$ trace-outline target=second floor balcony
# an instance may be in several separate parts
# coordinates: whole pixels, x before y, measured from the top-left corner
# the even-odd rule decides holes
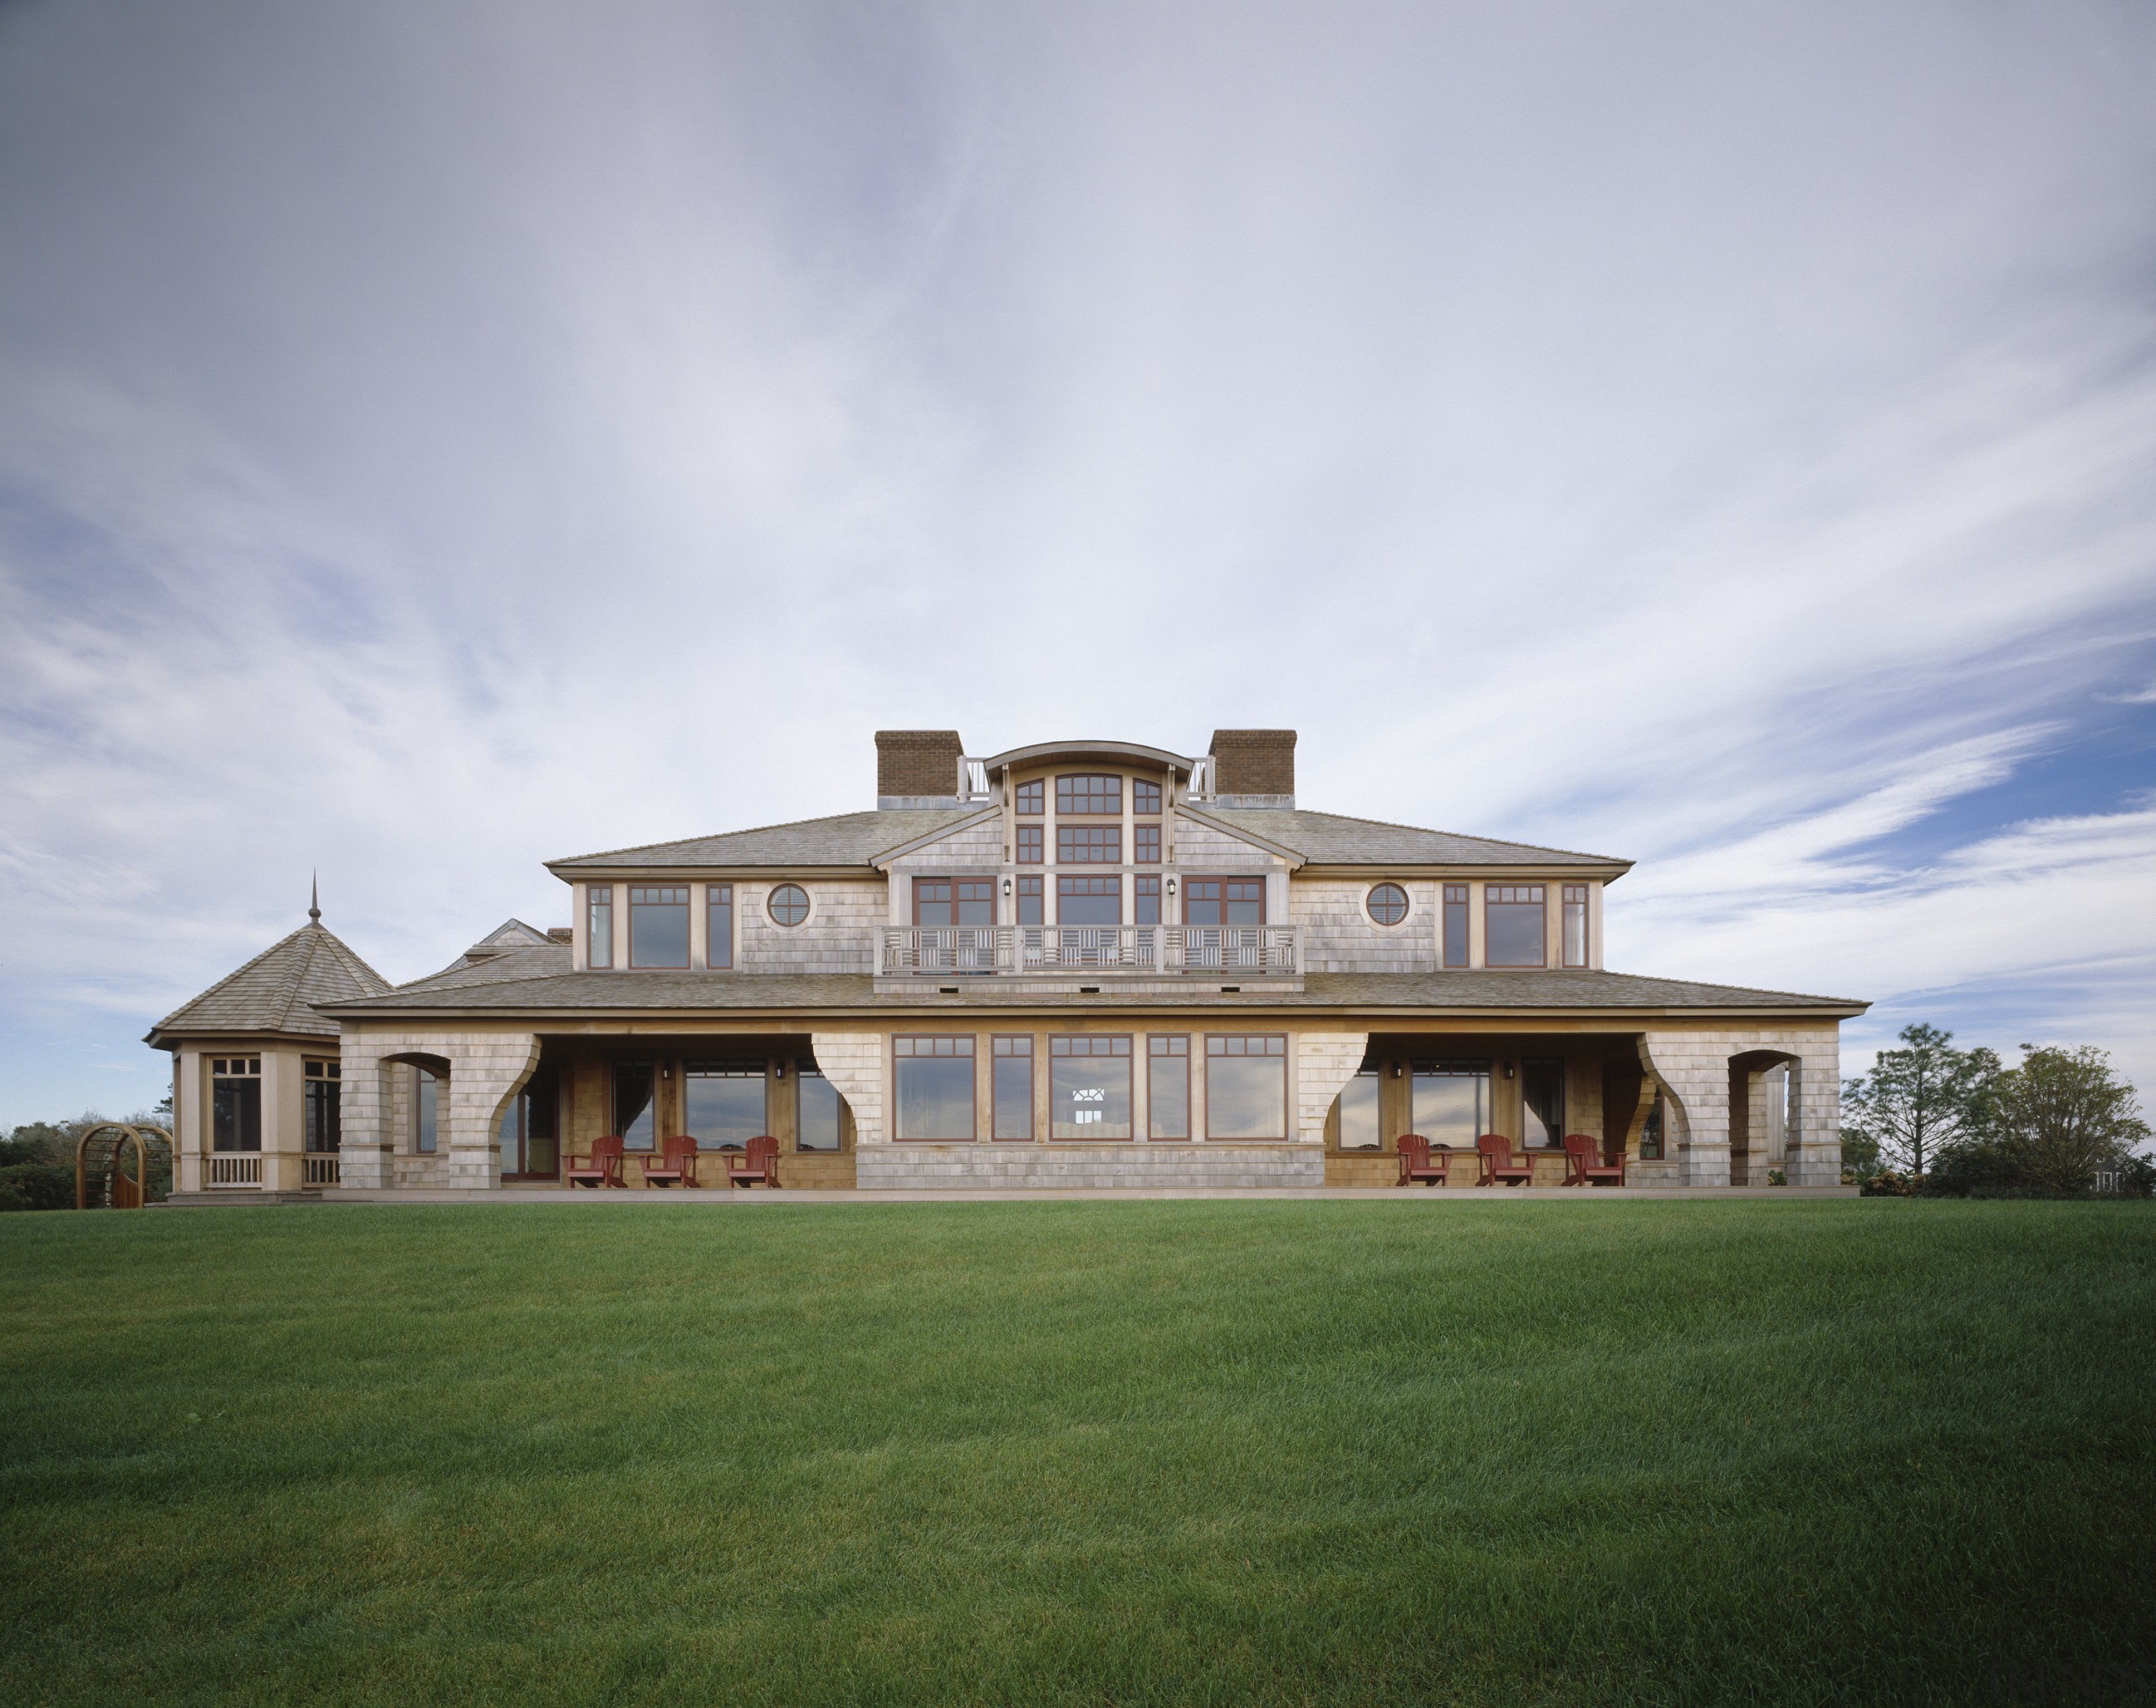
[[[1054,974],[1293,977],[1301,971],[1300,927],[1291,925],[1122,925],[988,926],[945,927],[883,926],[878,972],[884,977]]]

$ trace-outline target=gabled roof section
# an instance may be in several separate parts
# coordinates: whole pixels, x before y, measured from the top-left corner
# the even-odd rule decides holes
[[[512,916],[476,943],[467,953],[496,952],[515,947],[543,947],[553,941],[547,933]]]
[[[313,1011],[314,1003],[348,1001],[386,995],[392,986],[331,931],[312,921],[288,936],[159,1022],[145,1041],[154,1042],[165,1036],[247,1033],[300,1033],[335,1038],[338,1023]]]
[[[558,876],[612,870],[714,867],[873,867],[874,861],[897,848],[947,830],[981,814],[978,806],[954,809],[894,809],[862,812],[551,861],[547,867]]]
[[[1237,834],[1293,850],[1309,863],[1377,866],[1572,866],[1626,869],[1633,863],[1626,859],[1509,842],[1346,816],[1298,809],[1206,809],[1199,814]]]

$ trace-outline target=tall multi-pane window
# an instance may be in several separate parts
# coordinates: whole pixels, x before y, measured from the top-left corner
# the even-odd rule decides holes
[[[587,964],[593,969],[610,969],[613,963],[613,887],[610,885],[591,885],[587,891]]]
[[[707,887],[707,967],[715,969],[730,969],[734,963],[734,889],[730,884],[712,884]]]
[[[341,1145],[340,1067],[339,1062],[309,1059],[304,1062],[303,1085],[303,1145],[307,1152],[322,1154],[338,1152]]]
[[[1545,887],[1540,884],[1489,885],[1485,888],[1485,965],[1495,968],[1542,967],[1545,964]]]
[[[1209,1035],[1207,1039],[1207,1135],[1213,1139],[1274,1140],[1287,1138],[1286,1055],[1284,1035]]]
[[[1022,824],[1017,827],[1016,843],[1016,862],[1021,864],[1040,864],[1043,862],[1043,827],[1038,824]]]
[[[1184,924],[1199,926],[1263,924],[1265,881],[1258,878],[1194,878],[1185,880],[1183,886]]]
[[[1050,1038],[1051,1140],[1129,1140],[1132,1136],[1132,1053],[1129,1036],[1081,1035]]]
[[[1133,812],[1140,816],[1158,814],[1161,812],[1162,791],[1161,784],[1134,778],[1132,784]]]
[[[1340,1094],[1339,1146],[1343,1150],[1375,1150],[1382,1147],[1380,1118],[1380,1102],[1382,1081],[1378,1068],[1365,1065],[1348,1082]]]
[[[261,1150],[261,1090],[259,1056],[211,1059],[211,1135],[213,1150],[221,1152],[253,1152]]]
[[[1021,876],[1016,879],[1016,923],[1022,925],[1040,925],[1043,923],[1043,882],[1042,878]]]
[[[1523,1104],[1523,1144],[1527,1146],[1561,1147],[1565,1133],[1566,1111],[1564,1063],[1559,1059],[1524,1060],[1521,1065]]]
[[[1033,1137],[1033,1038],[1030,1036],[996,1036],[993,1040],[992,1075],[992,1137],[998,1140],[1031,1140]]]
[[[1443,964],[1449,969],[1464,969],[1469,966],[1469,895],[1466,883],[1443,885]]]
[[[638,969],[686,969],[689,965],[690,892],[686,886],[630,886],[628,891],[629,928],[629,966]]]
[[[683,1078],[683,1120],[685,1130],[703,1147],[744,1146],[749,1140],[770,1133],[766,1074],[763,1063],[690,1062],[685,1065]]]
[[[800,1067],[797,1075],[798,1106],[797,1149],[804,1151],[838,1151],[841,1147],[841,1100],[836,1087],[814,1065]]]
[[[895,1135],[901,1141],[972,1141],[976,1134],[974,1037],[947,1035],[900,1036],[894,1038]]]
[[[1491,1129],[1490,1074],[1487,1062],[1415,1062],[1412,1069],[1411,1129],[1436,1143],[1470,1148],[1479,1136]]]
[[[1063,877],[1058,879],[1058,922],[1062,925],[1116,925],[1121,923],[1121,878],[1115,877]]]
[[[1161,831],[1159,824],[1139,822],[1133,827],[1133,862],[1139,864],[1158,864],[1161,858]]]
[[[1149,1038],[1148,1068],[1149,1134],[1154,1140],[1182,1140],[1191,1137],[1190,1084],[1190,1040],[1187,1035],[1155,1035]]]
[[[1161,881],[1158,876],[1138,875],[1134,878],[1134,922],[1141,925],[1156,925],[1161,923]]]
[[[995,923],[993,879],[916,878],[913,883],[916,925],[925,927],[991,926]]]
[[[649,1150],[654,1148],[655,1127],[654,1070],[651,1063],[618,1062],[614,1065],[612,1096],[613,1133],[622,1138],[627,1150]]]
[[[1121,864],[1122,838],[1120,825],[1095,825],[1059,823],[1057,829],[1057,860],[1061,864],[1092,863]]]
[[[421,1066],[416,1070],[414,1131],[415,1151],[423,1154],[435,1154],[439,1149],[439,1125],[440,1081],[434,1073]]]
[[[1040,816],[1044,809],[1044,782],[1039,778],[1017,785],[1015,791],[1015,811],[1021,815]]]
[[[1568,968],[1585,968],[1588,963],[1588,889],[1585,884],[1566,884],[1561,887],[1563,964]]]
[[[1122,779],[1118,775],[1065,775],[1056,778],[1056,809],[1059,818],[1073,814],[1120,816],[1122,810]]]

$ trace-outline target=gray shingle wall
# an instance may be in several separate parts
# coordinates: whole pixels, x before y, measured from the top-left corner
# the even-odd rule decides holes
[[[1409,897],[1410,910],[1406,920],[1396,926],[1381,927],[1371,919],[1366,905],[1372,882],[1295,879],[1290,881],[1291,921],[1304,928],[1305,968],[1309,972],[1385,974],[1428,973],[1437,971],[1438,958],[1433,921],[1437,886],[1430,881],[1401,881]]]
[[[803,880],[801,886],[811,896],[811,917],[799,927],[781,927],[771,919],[767,903],[774,884],[761,883],[736,886],[739,947],[736,974],[862,974],[873,971],[875,930],[885,921],[886,883],[880,876],[870,880]]]
[[[893,862],[893,872],[927,872],[949,868],[1001,865],[1003,853],[1002,825],[999,816],[957,830]]]
[[[1202,872],[1214,865],[1225,871],[1272,866],[1276,857],[1267,851],[1207,824],[1186,817],[1178,817],[1175,825],[1173,841],[1175,865],[1184,872]]]

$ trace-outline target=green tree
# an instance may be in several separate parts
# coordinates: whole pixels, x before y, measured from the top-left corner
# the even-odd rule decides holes
[[[2018,1066],[1999,1076],[1989,1094],[1997,1141],[2020,1180],[2052,1193],[2089,1191],[2098,1170],[2121,1168],[2152,1131],[2139,1117],[2135,1087],[2115,1075],[2105,1052],[2089,1045],[2071,1050],[2023,1044],[2024,1059]]]
[[[1903,1048],[1880,1051],[1870,1073],[1844,1082],[1844,1150],[1852,1140],[1876,1146],[1876,1156],[1892,1166],[1920,1177],[1940,1152],[1983,1134],[1989,1118],[1991,1087],[2002,1071],[1999,1056],[1988,1048],[1956,1049],[1950,1033],[1921,1022],[1904,1027],[1899,1035]]]

